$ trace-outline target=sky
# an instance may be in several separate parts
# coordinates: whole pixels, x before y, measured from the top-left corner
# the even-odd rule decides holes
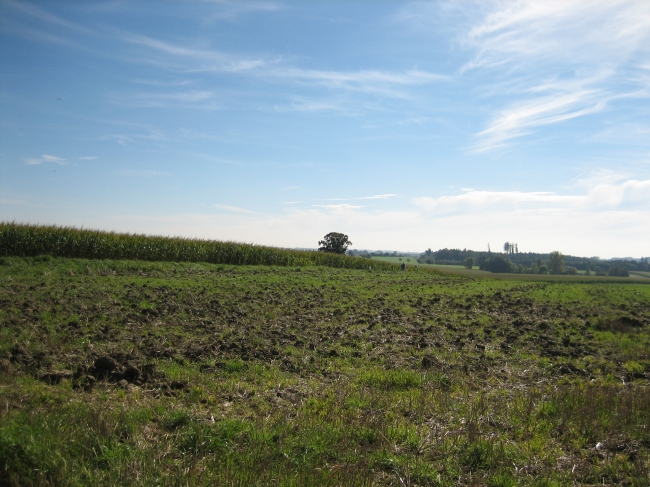
[[[116,1],[18,2],[4,0],[0,2],[0,221],[52,224],[135,233],[219,239],[293,248],[315,248],[324,235],[333,231],[347,233],[355,248],[412,251],[443,248],[498,249],[507,241],[516,242],[521,252],[551,252],[606,258],[650,255],[650,2],[640,0],[452,1]]]

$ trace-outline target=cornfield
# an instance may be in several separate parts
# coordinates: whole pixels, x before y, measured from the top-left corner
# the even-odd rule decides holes
[[[80,229],[69,227],[24,224],[0,222],[0,256],[31,257],[45,254],[55,257],[98,259],[159,261],[180,262],[204,262],[218,264],[245,265],[307,266],[311,265],[355,269],[367,269],[369,265],[367,260],[357,257],[313,251],[300,251],[232,242],[140,235]],[[376,269],[390,270],[396,268],[395,264],[373,261],[371,266]]]

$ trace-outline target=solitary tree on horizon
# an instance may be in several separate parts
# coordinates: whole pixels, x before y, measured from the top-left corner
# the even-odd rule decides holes
[[[324,239],[318,242],[320,246],[318,250],[324,252],[334,253],[341,254],[345,254],[348,247],[353,244],[348,240],[348,236],[344,234],[336,232],[329,232],[324,238]]]

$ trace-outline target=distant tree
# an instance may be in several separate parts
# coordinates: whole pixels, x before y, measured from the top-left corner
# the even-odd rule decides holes
[[[540,267],[537,262],[533,262],[531,266],[530,270],[532,274],[538,274],[539,272],[539,267]]]
[[[345,254],[347,249],[353,243],[348,240],[348,236],[344,234],[336,232],[329,232],[324,238],[324,239],[318,242],[320,246],[318,250],[324,252],[340,254]]]
[[[518,248],[516,243],[506,242],[505,241],[504,248],[503,246],[505,253],[509,254],[513,254],[518,253]]]
[[[564,273],[565,267],[564,257],[562,253],[558,251],[550,252],[548,263],[548,267],[551,274],[560,274]]]
[[[472,269],[474,265],[475,261],[476,260],[472,257],[468,257],[464,259],[464,266],[468,269]]]
[[[577,268],[575,267],[569,266],[567,267],[566,268],[566,273],[569,275],[577,275]]]
[[[546,264],[542,264],[539,268],[539,274],[548,274],[549,271],[547,266]]]
[[[629,272],[627,268],[628,267],[614,265],[609,268],[608,273],[609,276],[624,277],[629,277]]]
[[[512,272],[512,262],[507,258],[499,254],[495,254],[490,257],[483,262],[483,267],[481,267],[481,270],[486,270],[495,273],[508,273]]]
[[[430,248],[421,254],[417,260],[418,263],[425,264],[435,264],[435,254]]]
[[[407,262],[410,262],[412,260],[409,258],[407,258]]]
[[[521,264],[517,264],[516,268],[516,272],[519,273],[523,273],[524,271],[524,266]]]
[[[401,256],[399,259],[400,263],[402,260]]]
[[[590,276],[591,274],[591,270],[589,265],[587,265],[585,270],[585,274],[586,276]]]

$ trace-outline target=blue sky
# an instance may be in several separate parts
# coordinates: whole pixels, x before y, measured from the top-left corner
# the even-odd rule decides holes
[[[329,231],[346,232],[357,248],[421,251],[429,247],[498,248],[506,241],[517,242],[521,251],[553,251],[590,256],[647,256],[650,251],[650,1],[556,1],[346,2],[340,1],[0,2],[0,219],[142,233],[242,241],[289,247],[313,247]]]

